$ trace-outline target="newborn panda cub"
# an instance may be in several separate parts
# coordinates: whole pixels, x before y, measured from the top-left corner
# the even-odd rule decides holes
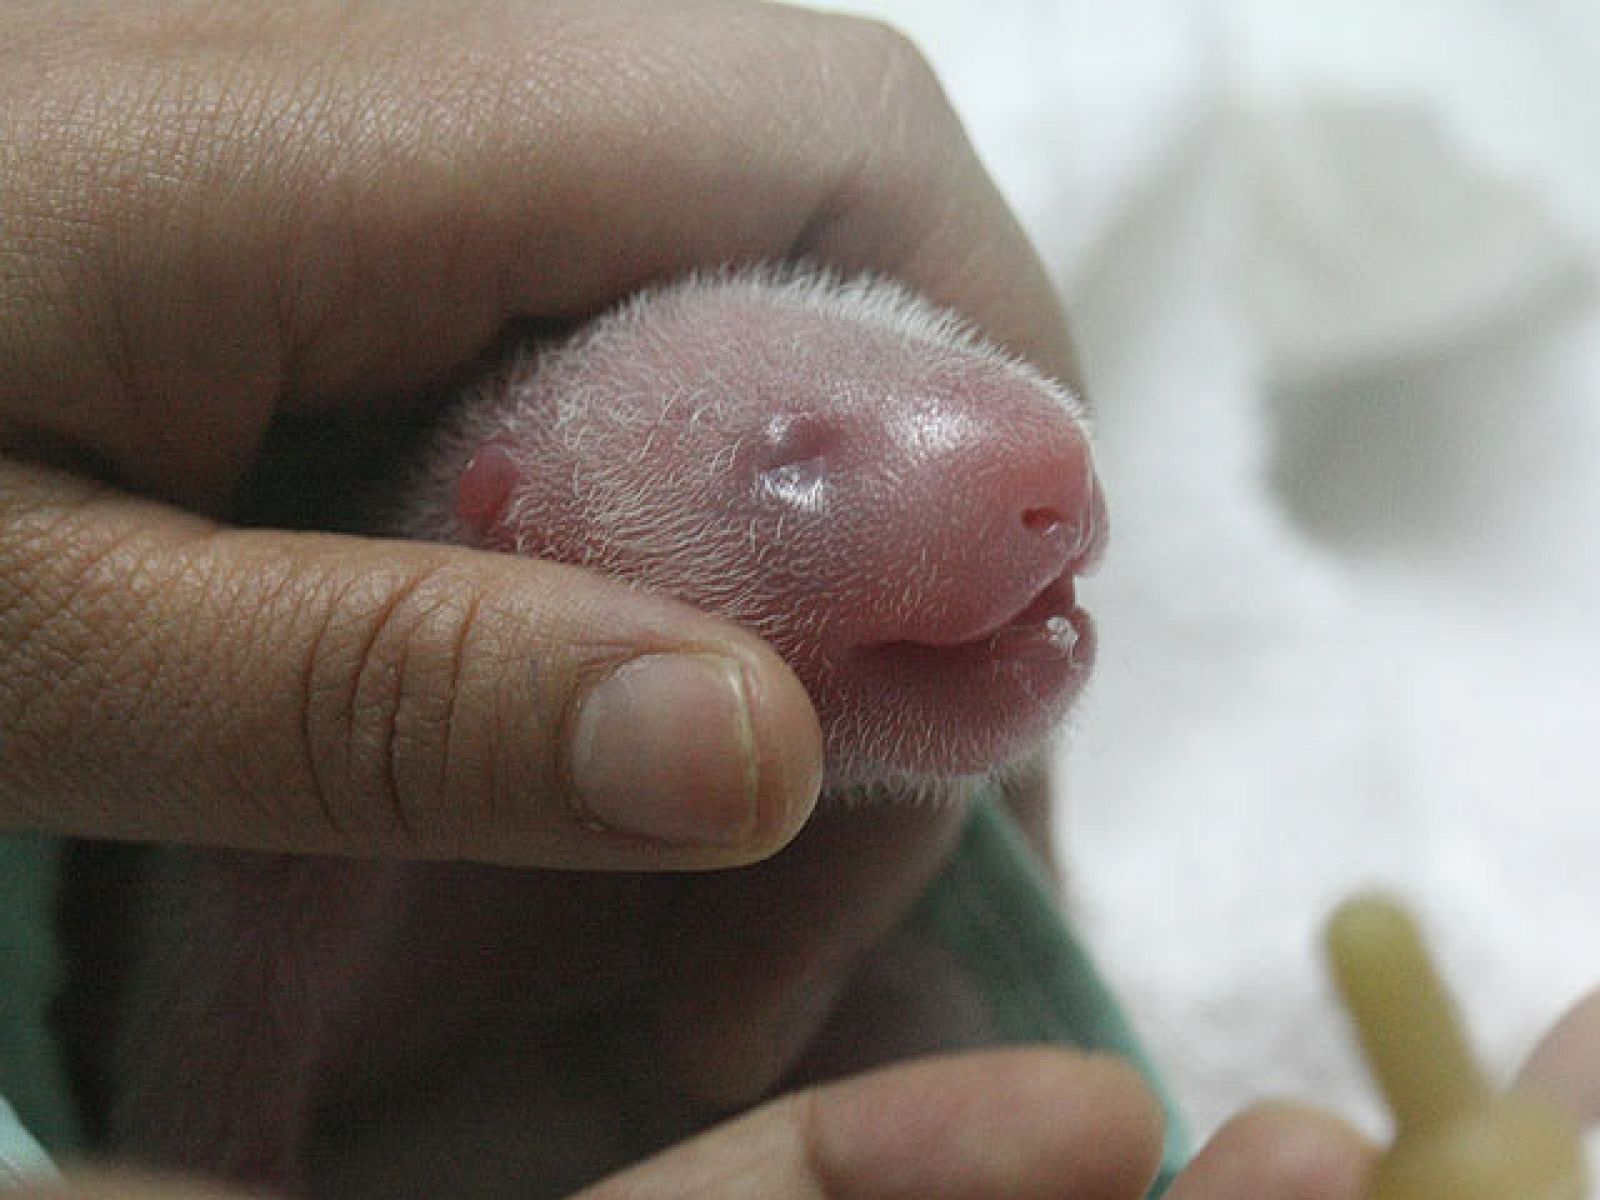
[[[688,280],[648,291],[564,339],[524,352],[465,395],[390,503],[393,533],[573,563],[679,598],[756,630],[784,656],[812,696],[826,740],[825,804],[812,824],[846,819],[837,801],[958,796],[1037,749],[1085,680],[1093,655],[1093,630],[1074,598],[1074,578],[1094,562],[1103,541],[1103,507],[1077,405],[1070,394],[893,283],[767,268]],[[416,1179],[356,1187],[345,1149],[380,1128],[398,1129],[379,1158],[429,1135],[468,1158],[493,1159],[495,1096],[556,1088],[522,1104],[506,1135],[580,1143],[608,1125],[549,1081],[586,1053],[617,1058],[630,1081],[649,1071],[650,1051],[628,1059],[627,997],[648,987],[647,918],[673,881],[471,866],[163,850],[147,856],[133,894],[140,930],[109,1052],[107,1119],[114,1153],[282,1190],[333,1195],[419,1187]],[[405,1115],[457,1083],[454,1068],[471,1060],[500,1072],[456,1110],[490,1114],[468,1131]],[[604,1146],[575,1167],[482,1169],[473,1179],[505,1179],[505,1194],[541,1195],[632,1151]]]

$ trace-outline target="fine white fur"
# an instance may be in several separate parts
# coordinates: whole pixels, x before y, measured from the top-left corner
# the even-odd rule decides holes
[[[403,505],[394,516],[393,526],[411,535],[451,540],[461,535],[454,516],[454,480],[475,449],[499,434],[512,446],[543,443],[552,428],[562,439],[561,453],[582,461],[604,462],[617,429],[595,421],[596,397],[582,385],[572,387],[553,423],[540,414],[512,415],[479,400],[543,369],[562,370],[562,362],[602,350],[608,341],[636,336],[647,315],[664,302],[692,304],[707,291],[728,289],[760,294],[765,301],[793,305],[808,312],[889,332],[929,354],[972,353],[1051,395],[1074,420],[1089,429],[1092,418],[1080,398],[1064,382],[1047,378],[1029,363],[995,345],[961,315],[936,306],[895,280],[869,274],[846,277],[817,263],[760,263],[698,272],[642,290],[566,339],[527,345],[464,398],[459,412],[430,448],[417,476],[402,489]],[[593,518],[658,533],[664,553],[678,554],[686,534],[635,489],[612,489],[606,480],[595,480]],[[687,397],[684,421],[716,419],[709,402],[698,407]],[[642,389],[658,386],[648,375],[636,381]],[[610,419],[626,420],[626,410]]]
[[[817,579],[848,580],[850,596],[888,629],[939,619],[932,609],[939,596],[954,604],[968,588],[929,585],[952,566],[926,549],[921,566],[874,579],[872,552],[892,525],[899,554],[917,545],[908,522],[944,500],[934,482],[884,471],[873,503],[836,503],[813,520],[784,506],[753,507],[740,489],[739,459],[782,401],[804,398],[799,409],[822,420],[859,419],[887,438],[899,415],[913,413],[924,373],[943,364],[969,372],[974,365],[1024,384],[1033,422],[1054,408],[1081,424],[1084,410],[1070,391],[978,335],[968,322],[879,277],[848,278],[803,265],[767,265],[703,273],[646,290],[562,340],[526,348],[463,399],[401,492],[395,527],[408,535],[473,543],[479,533],[454,515],[457,482],[482,446],[497,445],[516,466],[517,483],[496,526],[514,536],[502,549],[588,568],[703,606],[766,637],[809,682],[833,673],[824,626],[833,601],[787,602],[818,594]],[[987,776],[935,777],[891,765],[947,761],[960,733],[919,711],[898,689],[885,688],[868,709],[859,703],[827,715],[828,785],[836,803],[943,803],[968,794]],[[730,536],[727,518],[749,508],[749,531]],[[751,314],[758,314],[759,334],[744,331]],[[850,478],[876,478],[871,471],[841,471]]]

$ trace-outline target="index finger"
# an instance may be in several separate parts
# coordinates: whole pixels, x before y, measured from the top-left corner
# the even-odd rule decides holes
[[[579,318],[656,278],[734,261],[801,257],[894,275],[963,314],[1050,374],[1072,373],[1065,323],[1044,271],[978,159],[928,65],[902,36],[877,23],[746,2],[336,5],[307,0],[280,6],[206,6],[158,23],[142,10],[98,9],[71,28],[9,16],[7,137],[21,166],[0,189],[0,204],[19,211],[31,266],[0,289],[0,357],[15,361],[0,385],[0,418],[19,440],[72,447],[135,488],[192,506],[215,507],[235,484],[268,418],[284,406],[327,407],[428,388],[463,368],[516,318]],[[71,189],[39,164],[78,162]]]

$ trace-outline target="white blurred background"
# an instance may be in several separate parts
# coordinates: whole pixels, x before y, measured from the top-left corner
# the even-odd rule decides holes
[[[1494,1071],[1508,1074],[1544,1025],[1600,977],[1600,11],[1594,0],[1295,0],[972,0],[879,0],[837,6],[888,17],[919,40],[1069,299],[1099,416],[1100,462],[1113,507],[1113,554],[1083,591],[1102,628],[1101,669],[1062,759],[1069,800],[1063,831],[1077,917],[1200,1133],[1259,1095],[1293,1094],[1332,1104],[1376,1129],[1375,1109],[1324,980],[1316,939],[1326,909],[1352,888],[1382,882],[1414,900]]]

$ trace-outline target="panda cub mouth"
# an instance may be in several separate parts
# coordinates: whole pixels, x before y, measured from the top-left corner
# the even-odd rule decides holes
[[[1089,614],[1076,603],[1075,579],[1071,571],[1063,571],[1018,608],[986,625],[949,639],[918,638],[890,640],[862,647],[862,653],[876,660],[893,660],[909,664],[920,663],[927,667],[1008,663],[1023,660],[1072,661],[1093,635]]]

